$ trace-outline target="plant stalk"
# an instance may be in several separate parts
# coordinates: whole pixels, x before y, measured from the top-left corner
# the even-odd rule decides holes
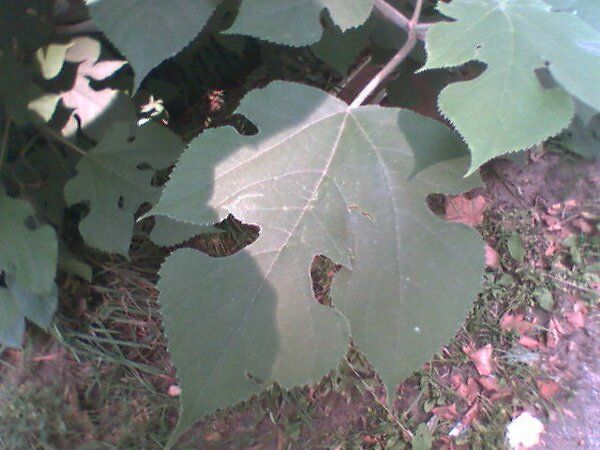
[[[37,127],[39,132],[44,135],[47,139],[51,139],[56,141],[73,151],[82,156],[86,156],[86,152],[83,150],[81,148],[50,128],[46,126]]]
[[[400,64],[410,53],[416,44],[417,40],[417,31],[418,21],[422,10],[423,0],[417,0],[413,14],[407,25],[408,29],[408,38],[406,42],[388,63],[383,67],[381,71],[377,73],[359,94],[351,104],[350,107],[356,107],[362,105],[365,101],[375,90]],[[398,12],[405,19],[406,19],[402,14]]]
[[[384,0],[374,0],[375,8],[388,20],[404,30],[409,31],[409,25],[410,21],[407,17]],[[428,29],[433,24],[429,23],[421,23],[416,25],[416,32],[418,40],[424,40]],[[415,13],[417,9],[415,8]]]

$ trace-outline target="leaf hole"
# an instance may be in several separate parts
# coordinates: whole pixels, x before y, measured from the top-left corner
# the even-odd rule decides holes
[[[120,196],[118,200],[117,205],[119,209],[123,209],[124,207],[124,200],[123,196]]]
[[[244,116],[240,114],[234,114],[231,119],[230,125],[234,127],[239,134],[246,136],[253,136],[258,134],[259,130],[257,126],[252,122]]]
[[[551,89],[555,88],[559,86],[553,77],[548,69],[548,62],[546,67],[538,68],[534,70],[536,77],[543,88],[547,89]]]
[[[147,163],[141,163],[136,166],[136,168],[139,170],[143,171],[152,170],[152,167]]]
[[[431,212],[440,218],[445,219],[446,203],[446,196],[438,193],[428,195],[427,200],[427,205]]]
[[[312,287],[314,299],[319,303],[326,306],[334,306],[330,295],[331,284],[336,273],[343,267],[324,255],[318,255],[313,258],[310,271],[312,283]]]
[[[35,217],[31,215],[24,220],[24,225],[28,230],[32,231],[38,228],[38,222]]]
[[[259,237],[260,228],[258,226],[246,224],[236,219],[232,214],[225,219],[214,226],[224,232],[205,233],[194,236],[173,249],[184,248],[188,248],[196,250],[214,257],[220,257],[229,256],[234,254],[251,244]]]

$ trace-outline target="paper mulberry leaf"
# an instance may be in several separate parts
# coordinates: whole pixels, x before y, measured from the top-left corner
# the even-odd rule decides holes
[[[82,130],[86,135],[98,140],[109,123],[119,120],[135,122],[137,118],[135,108],[130,97],[117,90],[108,88],[97,90],[90,85],[95,81],[101,81],[115,74],[127,62],[123,60],[100,60],[102,48],[99,41],[86,36],[73,38],[65,55],[66,61],[78,64],[73,85],[66,91],[60,94],[64,106],[72,111],[61,130],[65,136],[70,137],[74,136],[78,130]]]
[[[323,23],[324,29],[321,39],[310,47],[316,56],[333,68],[341,75],[346,75],[360,54],[369,43],[369,37],[372,29],[375,24],[375,20],[369,20],[364,24],[358,27],[349,29],[343,33],[339,26],[335,25],[329,16],[325,16]]]
[[[2,212],[0,222],[0,269],[3,275],[4,287],[0,287],[0,344],[12,347],[20,347],[26,317],[43,328],[49,324],[57,305],[57,294],[55,281],[58,247],[55,231],[52,227],[38,223],[32,205],[25,201],[11,198],[0,187],[0,211]]]
[[[58,303],[58,290],[54,283],[49,292],[42,295],[33,293],[22,286],[17,284],[10,276],[6,276],[5,281],[8,287],[0,287],[0,345],[11,347],[20,347],[25,329],[25,317],[42,328],[46,328],[51,322]]]
[[[4,271],[6,275],[13,277],[16,283],[35,294],[46,294],[53,288],[56,270],[58,246],[55,232],[52,226],[37,224],[33,208],[27,201],[10,198],[0,187],[0,209],[1,213],[0,228],[0,270]]]
[[[163,126],[151,122],[134,130],[128,122],[115,122],[106,132],[100,143],[86,154],[76,166],[77,176],[70,180],[65,187],[65,199],[69,205],[84,202],[89,202],[90,212],[80,223],[80,232],[89,245],[104,251],[127,255],[133,233],[134,215],[140,206],[148,201],[151,205],[159,199],[161,189],[151,183],[156,170],[163,169],[172,164],[183,148],[183,144],[177,136]]]
[[[244,0],[241,5],[237,18],[229,33],[243,34],[278,43],[295,46],[309,45],[318,41],[323,33],[323,29],[320,22],[320,14],[326,7],[334,23],[343,31],[359,26],[367,20],[373,8],[373,0]]]
[[[8,288],[0,287],[0,344],[9,347],[20,347],[24,331],[25,331],[25,320],[10,292]]]
[[[349,341],[347,322],[357,343],[392,388],[454,335],[479,289],[482,270],[482,244],[476,233],[463,226],[444,222],[429,211],[426,201],[429,192],[460,192],[473,182],[462,178],[466,161],[463,144],[443,125],[409,111],[374,107],[349,108],[345,103],[321,91],[301,85],[278,82],[248,95],[237,111],[253,121],[260,131],[254,136],[240,136],[231,128],[210,129],[192,142],[179,161],[153,213],[196,224],[212,223],[233,213],[241,221],[261,227],[258,239],[239,253],[227,258],[212,258],[189,249],[175,251],[163,265],[159,285],[164,324],[183,391],[180,423],[175,437],[203,415],[242,400],[274,380],[287,387],[317,380],[343,358]],[[314,301],[309,270],[315,255],[324,255],[344,266],[333,292],[333,303],[348,321],[331,309]]]
[[[164,60],[173,56],[189,43],[202,29],[218,5],[222,0],[171,0],[167,3],[163,0],[87,0],[88,7],[93,20],[109,39],[127,58],[135,73],[135,90],[150,71]]]
[[[456,0],[451,3],[438,3],[441,12],[456,21],[436,24],[427,33],[428,60],[425,69],[459,66],[469,61],[478,60],[488,65],[482,75],[473,80],[453,84],[445,89],[439,97],[439,106],[443,114],[449,118],[469,145],[472,157],[470,172],[489,159],[505,153],[524,149],[558,133],[569,125],[575,111],[569,94],[600,110],[600,56],[592,50],[600,43],[600,33],[571,13],[552,11],[552,7],[541,0]],[[549,88],[542,86],[534,71],[546,67],[561,87]]]

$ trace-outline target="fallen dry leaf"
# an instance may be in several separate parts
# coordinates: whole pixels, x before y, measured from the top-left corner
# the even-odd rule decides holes
[[[475,227],[481,225],[483,221],[486,204],[486,200],[482,195],[478,195],[471,199],[467,198],[464,195],[447,197],[445,207],[445,216],[448,221],[464,224],[470,227]]]
[[[440,418],[448,420],[452,420],[456,418],[458,413],[457,414],[456,404],[454,403],[450,405],[442,406],[433,408],[432,412]]]
[[[545,251],[544,254],[546,257],[552,256],[558,249],[558,247],[555,241],[551,241]]]
[[[536,382],[538,389],[539,394],[540,393],[541,397],[545,399],[545,400],[549,400],[553,398],[559,391],[560,393],[561,388],[559,384],[552,380],[539,380]]]
[[[563,327],[560,323],[556,318],[551,318],[548,325],[548,330],[546,334],[546,346],[550,348],[556,348],[559,341],[561,335],[565,335],[566,333]]]
[[[500,269],[500,257],[498,252],[494,248],[487,244],[486,244],[484,248],[485,261],[486,267],[493,269]]]
[[[591,234],[595,232],[595,227],[589,222],[582,218],[579,218],[572,221],[572,224],[578,229],[582,232],[586,234]]]
[[[546,225],[547,225],[549,230],[552,231],[560,230],[562,227],[561,221],[556,217],[552,215],[547,214],[543,214],[542,213],[541,218]]]
[[[585,315],[587,312],[587,308],[578,307],[579,302],[575,304],[573,311],[565,314],[566,319],[570,325],[577,329],[585,328]]]
[[[456,390],[458,395],[464,398],[466,402],[470,404],[476,399],[480,392],[480,386],[474,378],[470,377],[466,384],[461,384]]]
[[[211,432],[210,432],[204,435],[204,440],[207,442],[215,442],[219,440],[221,440],[222,437],[220,433],[215,431]]]
[[[489,391],[498,391],[500,390],[500,386],[497,378],[493,376],[486,376],[488,377],[481,376],[483,377],[479,377],[478,381],[481,386],[485,389]]]
[[[535,339],[528,336],[521,336],[518,342],[524,347],[530,349],[535,349],[539,347],[540,345],[539,341]]]
[[[505,331],[513,331],[521,335],[523,335],[529,332],[535,326],[535,322],[530,322],[525,320],[523,314],[518,314],[514,315],[506,313],[501,319],[500,324],[500,328]]]
[[[362,442],[367,445],[377,445],[379,441],[378,437],[369,435],[363,435],[361,438]]]
[[[468,354],[469,357],[474,364],[479,374],[486,376],[492,374],[492,363],[491,359],[493,348],[491,344],[488,344]]]

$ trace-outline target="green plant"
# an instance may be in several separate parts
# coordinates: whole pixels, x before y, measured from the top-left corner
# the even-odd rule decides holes
[[[158,244],[179,248],[198,234],[219,231],[213,226],[231,217],[260,229],[258,237],[234,255],[215,259],[190,248],[175,249],[163,264],[159,285],[164,325],[183,390],[181,417],[171,443],[203,415],[258,393],[274,382],[288,388],[317,380],[343,360],[351,339],[364,353],[391,390],[456,333],[478,291],[483,270],[481,241],[472,229],[442,221],[426,206],[429,193],[461,193],[477,185],[476,169],[491,158],[533,146],[573,125],[558,143],[588,157],[598,153],[580,141],[596,139],[594,125],[600,105],[598,9],[592,0],[559,1],[459,0],[437,5],[435,1],[333,0],[297,2],[290,0],[176,0],[167,6],[159,0],[91,0],[66,11],[50,0],[2,0],[0,43],[0,95],[3,105],[0,175],[3,181],[0,267],[4,274],[0,312],[0,343],[18,346],[25,317],[43,327],[48,325],[56,305],[55,267],[83,273],[68,251],[74,222],[88,246],[127,256],[136,221],[154,216],[153,238]],[[163,125],[191,108],[180,106],[198,89],[171,82],[171,68],[163,78],[155,67],[187,47],[173,64],[185,63],[181,78],[209,92],[207,113],[179,136]],[[218,48],[203,71],[235,66],[243,77],[230,99],[221,99],[218,88],[186,71],[191,61],[202,62],[194,48]],[[319,72],[321,63],[340,83],[363,54],[386,61],[383,67],[348,104],[337,97],[344,93]],[[319,254],[342,266],[332,282],[332,309],[314,301],[309,267]],[[468,145],[468,149],[446,124],[397,107],[405,104],[435,117],[439,111],[422,107],[425,90],[415,93],[409,81],[425,70],[442,113]],[[104,46],[98,34],[72,36],[72,22],[98,27],[125,59]],[[380,96],[387,79],[401,65],[402,76],[389,85],[389,107],[361,105]],[[469,65],[465,74],[453,68],[478,61],[486,66]],[[183,136],[193,136],[203,130],[185,148]],[[229,54],[246,64],[226,61]],[[229,125],[206,130],[215,123]]]

